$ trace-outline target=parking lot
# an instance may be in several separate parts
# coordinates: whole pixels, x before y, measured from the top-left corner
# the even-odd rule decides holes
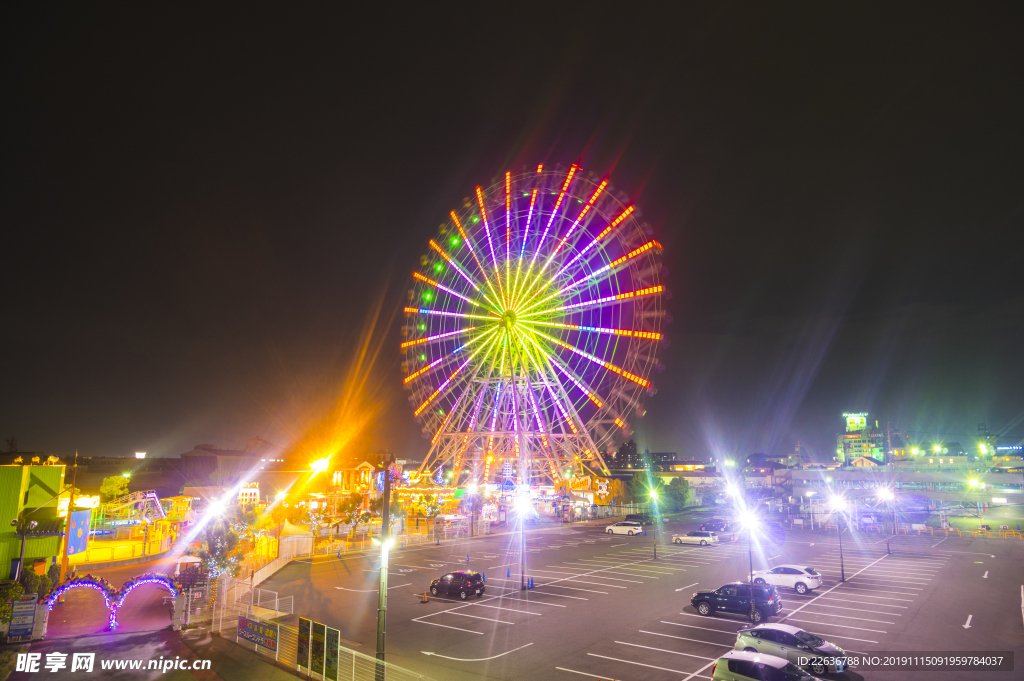
[[[748,624],[745,618],[731,615],[699,616],[689,602],[692,592],[747,578],[749,560],[746,536],[710,547],[671,545],[670,534],[696,528],[696,524],[669,525],[662,533],[654,558],[654,535],[630,537],[606,534],[600,524],[579,525],[529,533],[526,560],[535,588],[520,591],[518,539],[510,534],[400,550],[391,555],[387,636],[388,660],[437,679],[665,679],[708,679],[713,662],[735,644],[736,630]],[[825,576],[822,587],[801,597],[791,589],[780,589],[784,610],[771,620],[798,626],[853,652],[898,651],[1014,651],[1024,665],[1024,626],[1021,611],[1023,541],[1015,540],[934,539],[928,536],[887,539],[876,534],[843,534],[842,554],[835,534],[797,530],[753,546],[754,569],[791,562],[814,567]],[[367,555],[293,563],[262,586],[295,597],[296,613],[339,628],[346,645],[373,655],[376,618],[376,561]],[[469,568],[486,574],[486,595],[464,602],[443,597],[421,602],[430,580],[448,571]],[[832,678],[905,679],[907,672],[859,671],[854,668]],[[1010,678],[1006,673],[929,672],[920,678]]]

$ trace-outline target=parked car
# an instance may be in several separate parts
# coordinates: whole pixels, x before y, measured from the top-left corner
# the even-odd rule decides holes
[[[732,613],[752,617],[752,621],[756,624],[764,623],[770,617],[782,611],[782,600],[774,586],[768,584],[752,587],[748,584],[738,582],[725,585],[716,590],[695,592],[691,599],[691,603],[701,615],[710,616],[720,612]],[[753,615],[751,616],[751,588],[753,588]]]
[[[673,534],[672,539],[673,543],[678,544],[696,544],[705,546],[719,542],[717,533],[709,531],[699,530],[690,532],[683,534]]]
[[[701,524],[700,530],[705,531],[722,532],[726,532],[729,530],[730,526],[728,522],[724,520],[713,519],[713,520]]]
[[[716,661],[712,667],[712,680],[717,681],[748,681],[752,680],[763,681],[812,681],[812,677],[796,666],[784,659],[770,655],[733,650],[726,653]]]
[[[624,519],[624,521],[640,523],[642,525],[650,525],[654,523],[654,521],[648,513],[640,513],[636,514],[627,514]]]
[[[820,587],[822,582],[821,575],[812,568],[798,565],[779,565],[769,570],[755,571],[751,574],[755,585],[771,584],[777,586],[793,588],[797,593],[802,594]]]
[[[456,596],[462,600],[465,600],[472,595],[482,596],[485,592],[485,585],[479,572],[472,571],[455,571],[432,581],[429,588],[432,595],[436,596],[441,595]]]
[[[820,675],[826,673],[842,673],[845,668],[846,652],[841,648],[797,627],[783,624],[764,624],[739,630],[735,646],[736,650],[768,654],[782,658],[794,664],[798,663],[801,658],[811,658],[807,666],[813,674]],[[822,657],[813,657],[818,653]]]
[[[627,521],[622,521],[611,524],[606,527],[606,533],[613,534],[625,534],[631,536],[638,534],[643,534],[643,527],[639,522]]]

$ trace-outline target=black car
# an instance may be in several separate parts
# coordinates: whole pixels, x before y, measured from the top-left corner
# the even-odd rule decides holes
[[[444,595],[455,596],[464,600],[473,595],[482,596],[485,591],[485,585],[479,572],[472,571],[455,571],[432,581],[430,585],[430,591],[433,596]]]
[[[650,525],[654,523],[651,517],[648,513],[638,513],[636,514],[629,514],[625,516],[624,521],[627,522],[637,522],[643,525]]]
[[[767,621],[770,617],[782,611],[782,600],[777,591],[775,586],[766,584],[759,586],[738,582],[726,585],[714,591],[699,591],[692,594],[691,603],[699,614],[709,616],[719,612],[725,612],[749,616],[751,615],[751,587],[754,593],[754,610],[752,620],[755,624]]]
[[[729,523],[723,520],[711,520],[700,525],[700,530],[707,531],[719,532],[723,533],[729,531]]]

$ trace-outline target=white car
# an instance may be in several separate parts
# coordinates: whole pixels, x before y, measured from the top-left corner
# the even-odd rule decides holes
[[[643,527],[640,522],[622,521],[606,526],[606,533],[613,534],[625,534],[631,536],[641,534],[643,534]]]
[[[713,681],[813,681],[813,677],[785,659],[773,655],[734,650],[726,653],[715,662],[711,670]]]
[[[799,594],[804,594],[821,586],[822,579],[820,574],[810,567],[795,565],[780,565],[769,570],[755,571],[750,575],[754,583],[759,585],[770,584],[777,586],[792,588]]]
[[[673,543],[678,544],[697,544],[705,546],[719,542],[718,536],[715,532],[698,530],[689,532],[685,534],[674,534],[672,538]]]

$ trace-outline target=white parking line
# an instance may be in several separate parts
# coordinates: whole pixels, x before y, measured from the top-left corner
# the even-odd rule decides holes
[[[832,623],[795,619],[792,618],[787,621],[809,623],[820,626],[822,625],[862,631],[868,631],[874,633],[888,633],[887,631],[862,628]]]
[[[579,600],[589,600],[588,598],[582,597],[573,596],[561,594],[554,594],[549,592],[537,591],[535,588],[532,592],[541,594],[572,599]]]
[[[804,610],[804,614],[810,614],[836,618],[849,619],[894,625],[896,622],[883,621],[864,618],[830,613],[819,613]]]
[[[730,631],[698,626],[666,621],[660,621],[663,623],[681,627],[694,628],[730,635],[735,635],[736,631],[734,630]],[[700,617],[706,620],[703,616],[693,615],[689,613],[678,613],[685,616]],[[736,622],[734,623],[739,624],[742,626],[746,626],[746,622]]]
[[[605,675],[596,675],[588,673],[560,667],[555,667],[556,670],[558,670],[572,673],[600,679],[607,681],[618,681],[614,679],[610,679]]]
[[[797,613],[807,605],[811,603],[817,599],[813,599],[809,601],[795,610],[791,614],[784,617],[779,621],[780,623],[786,621],[792,615]],[[824,596],[839,587],[832,587],[820,596]],[[879,562],[885,558],[885,556],[879,558],[875,563]],[[855,575],[860,573],[855,573],[854,577]]]
[[[821,600],[834,600],[842,602],[864,604],[869,604],[878,607],[885,607],[906,609],[910,606],[891,605],[868,601],[861,601],[844,598],[821,597]],[[831,607],[838,607],[836,606],[828,606]]]
[[[532,568],[532,572],[548,573],[553,574],[558,574],[575,575],[580,573],[568,572],[561,570],[551,570],[536,568]],[[644,582],[640,580],[634,580],[606,577],[602,576],[603,579],[626,582],[643,584]]]
[[[889,593],[910,596],[919,596],[922,594],[915,594],[904,591],[896,591],[867,588],[862,588],[854,586],[845,586],[846,583],[842,583],[832,588],[840,588],[854,590],[859,592],[862,591],[878,593]],[[870,594],[864,593],[859,595],[870,597]],[[912,599],[894,599],[897,600],[914,600]]]
[[[607,595],[610,593],[601,591],[591,590],[583,588],[573,587],[558,585],[551,583],[546,583],[539,585],[542,587],[550,587],[567,589]]]
[[[683,637],[665,634],[663,633],[653,632],[642,630],[638,630],[642,633],[676,639],[701,643],[714,646],[728,648],[733,648],[734,644],[727,644],[717,643]]]
[[[882,611],[877,611],[837,606],[820,603],[818,607],[824,607],[836,609],[840,609],[878,614],[885,614],[889,616],[902,616],[902,614]],[[905,606],[886,606],[889,607],[907,607]]]
[[[515,624],[515,622],[504,621],[502,620],[473,615],[468,614],[459,612],[454,612],[455,608],[437,613],[435,614],[449,614],[496,622],[511,625]]]
[[[905,602],[913,602],[915,599],[898,598],[892,597],[874,596],[870,594],[866,593],[859,593],[865,590],[858,590],[857,589],[858,593],[850,594],[853,595],[862,597],[875,598],[885,600],[893,600]],[[841,587],[845,589],[853,587],[851,587]],[[912,594],[903,594],[906,595],[914,595]]]
[[[472,630],[467,630],[462,628],[430,622],[423,621],[418,618],[414,618],[412,621],[419,623],[446,628],[448,628],[475,634],[484,635],[484,632],[480,632]]]
[[[831,638],[837,638],[847,640],[853,640],[861,642],[865,642],[877,644],[877,641],[856,638],[852,637],[833,634],[828,634],[820,632],[812,631],[808,632],[814,634],[821,636]]]
[[[587,655],[596,657],[625,663],[644,667],[667,671],[680,674],[687,674],[687,672],[636,662],[621,659],[592,653],[587,653]],[[696,674],[692,674],[686,678],[690,678]],[[703,678],[710,678],[708,677],[700,677]]]
[[[620,641],[615,641],[615,643],[635,647],[642,648],[659,652],[663,652],[673,654],[705,660],[715,660],[718,658],[709,658],[709,657],[674,651],[664,649],[660,649],[648,646]]]
[[[471,603],[470,605],[481,607],[490,608],[515,612],[529,615],[538,616],[542,616],[542,613],[537,613],[499,606],[488,605],[476,603]]]

